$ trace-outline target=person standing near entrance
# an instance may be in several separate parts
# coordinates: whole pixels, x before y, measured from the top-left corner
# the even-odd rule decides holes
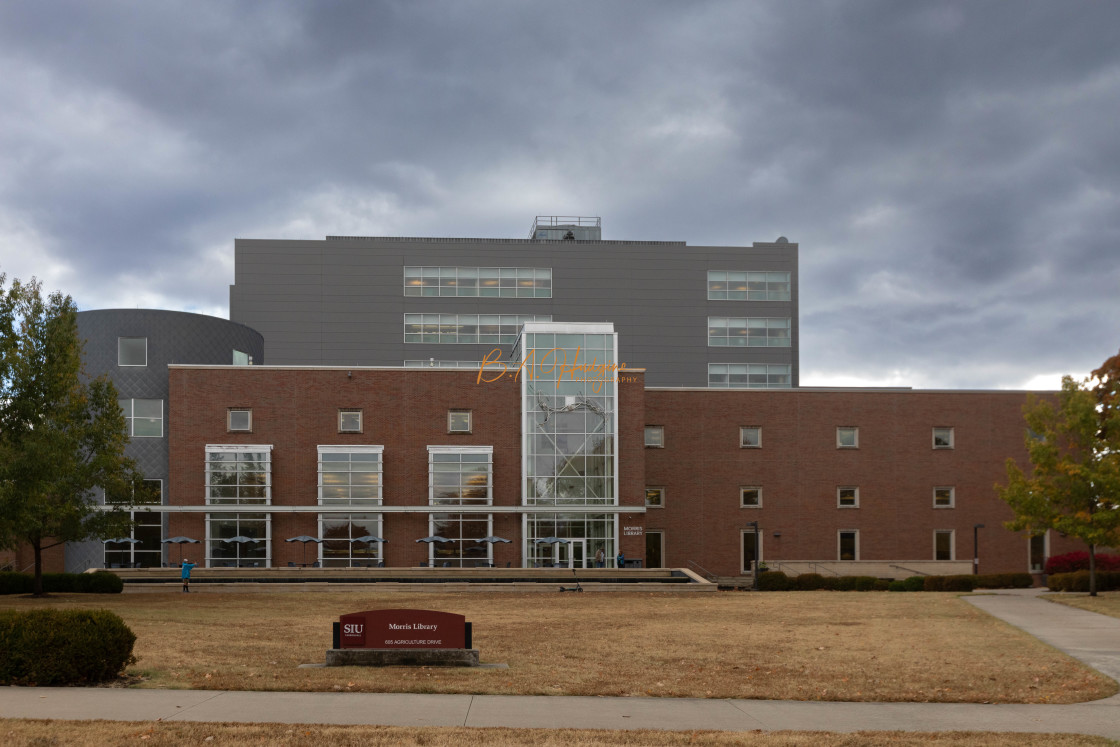
[[[183,592],[189,592],[189,586],[191,570],[197,565],[193,563],[188,559],[184,559],[182,563],[182,570],[181,575],[183,586]]]
[[[625,557],[624,553],[621,549],[617,554],[616,561],[617,567],[621,569],[625,567]]]
[[[597,550],[596,559],[596,568],[605,568],[605,550],[601,547]]]

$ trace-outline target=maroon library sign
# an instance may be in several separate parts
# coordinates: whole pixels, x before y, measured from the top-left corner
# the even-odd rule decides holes
[[[436,611],[405,609],[383,609],[347,614],[340,617],[340,648],[388,649],[395,648],[437,648],[462,649],[466,647],[466,621],[463,615]]]

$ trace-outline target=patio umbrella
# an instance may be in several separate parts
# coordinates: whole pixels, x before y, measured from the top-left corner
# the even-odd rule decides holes
[[[178,544],[180,551],[180,565],[182,562],[182,545],[186,543],[199,543],[202,541],[183,536],[177,536],[171,538],[163,539],[162,543],[166,544],[171,543]]]
[[[430,543],[437,542],[444,543],[448,542],[452,542],[453,540],[436,535],[423,538],[416,540],[417,543],[422,542],[430,544]]]
[[[235,543],[242,545],[249,543],[264,542],[263,538],[253,538],[240,535],[220,540],[223,542],[230,543]],[[237,565],[240,566],[240,551],[237,552]]]
[[[361,542],[362,543],[383,543],[388,542],[388,540],[371,535],[364,535],[364,536],[350,539],[351,543]],[[384,559],[382,556],[382,564],[384,564]]]
[[[299,542],[303,543],[303,562],[306,566],[306,551],[307,543],[319,543],[323,541],[320,538],[308,536],[309,535],[302,535],[295,537],[286,539],[285,542]]]
[[[548,536],[550,537],[539,538],[535,540],[535,544],[552,544],[563,543],[565,544],[570,543],[570,540],[556,537],[554,536]]]
[[[133,538],[113,538],[103,540],[103,544],[107,544],[114,543],[120,544],[127,543],[136,544],[141,541]]]
[[[483,542],[492,544],[499,543],[510,543],[511,540],[504,538],[496,536],[487,536],[473,541],[478,542]]]

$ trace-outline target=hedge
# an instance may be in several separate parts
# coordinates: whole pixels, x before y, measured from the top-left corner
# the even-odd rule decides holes
[[[125,667],[137,661],[132,653],[136,637],[119,616],[106,610],[70,610],[43,609],[26,611],[0,611],[0,685],[29,685],[50,686],[94,683],[117,678]]]
[[[1089,592],[1090,575],[1088,571],[1078,571],[1071,573],[1065,573],[1049,575],[1047,581],[1048,588],[1052,591]],[[1120,571],[1097,571],[1097,591],[1103,591],[1120,590]]]
[[[971,591],[977,588],[1029,588],[1034,581],[1029,573],[990,574],[986,575],[922,576],[913,576],[903,580],[880,579],[868,576],[824,576],[814,573],[809,573],[790,578],[784,572],[768,572],[759,575],[758,588],[763,591],[813,590],[866,591],[947,591],[952,592]]]
[[[103,571],[92,573],[76,573],[43,574],[43,592],[66,593],[121,593],[123,589],[123,581],[115,574]],[[0,572],[0,595],[13,594],[33,594],[34,579],[32,574],[8,572]]]
[[[1046,574],[1070,573],[1089,569],[1089,553],[1085,551],[1079,551],[1051,557],[1047,559],[1044,570]],[[1120,555],[1096,553],[1096,570],[1101,571],[1120,571]]]

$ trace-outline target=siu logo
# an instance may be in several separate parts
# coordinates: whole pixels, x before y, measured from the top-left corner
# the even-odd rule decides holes
[[[361,622],[347,622],[342,624],[341,637],[343,642],[352,646],[364,647],[365,643],[365,624]]]

